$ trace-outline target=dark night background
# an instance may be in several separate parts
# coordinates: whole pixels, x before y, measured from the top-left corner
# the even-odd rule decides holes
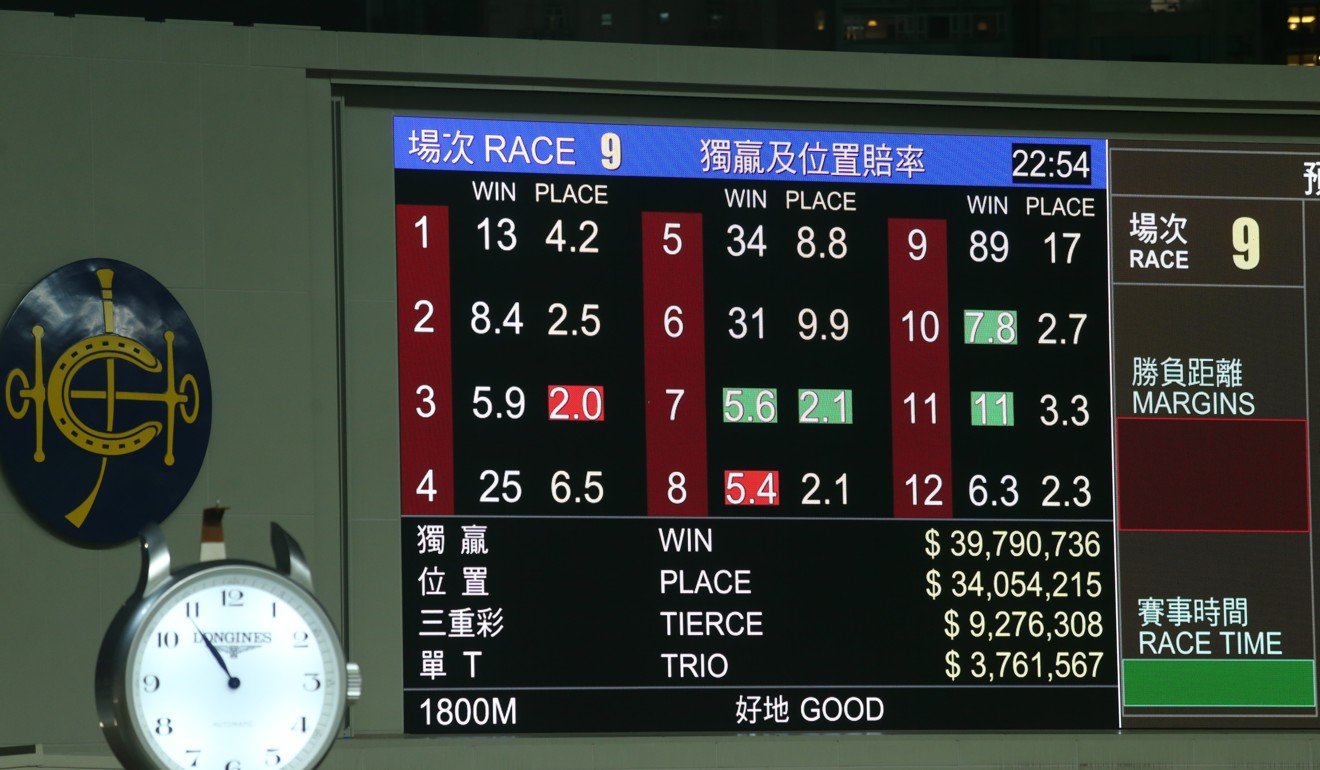
[[[0,0],[0,9],[37,11],[66,15],[100,14],[150,19],[191,19],[233,23],[297,25],[344,31],[759,48],[1133,61],[1272,64],[1316,67],[1320,46],[1319,4],[1281,0],[821,0],[358,0],[354,2],[325,2],[317,0],[203,0],[181,3],[159,0]]]

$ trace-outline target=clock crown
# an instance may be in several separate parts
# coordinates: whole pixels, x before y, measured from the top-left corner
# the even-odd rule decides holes
[[[346,694],[347,700],[350,704],[355,702],[361,697],[362,691],[362,677],[360,665],[349,661],[346,665]]]

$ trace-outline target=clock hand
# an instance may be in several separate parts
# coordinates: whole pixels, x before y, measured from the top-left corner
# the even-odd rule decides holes
[[[218,650],[201,629],[197,625],[195,621],[190,619],[192,623],[208,649],[216,661],[220,666],[228,678],[228,685],[230,689],[237,689],[241,683],[239,679],[232,675]]]

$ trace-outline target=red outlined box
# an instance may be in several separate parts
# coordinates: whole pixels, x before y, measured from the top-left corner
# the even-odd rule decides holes
[[[603,385],[548,385],[547,390],[547,406],[548,416],[551,421],[567,421],[602,422],[605,418],[605,389]]]
[[[1310,532],[1310,499],[1308,422],[1300,419],[1122,417],[1117,419],[1118,524],[1120,531],[1247,532]]]
[[[724,475],[724,505],[729,506],[778,506],[780,497],[779,474],[778,470],[725,470]]]

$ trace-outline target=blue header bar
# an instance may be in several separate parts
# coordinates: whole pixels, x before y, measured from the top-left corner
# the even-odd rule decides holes
[[[395,169],[508,173],[778,181],[975,186],[979,187],[1038,186],[1071,189],[1105,189],[1107,179],[1105,140],[1094,139],[1042,138],[933,134],[903,134],[645,125],[515,121],[401,116],[394,119]],[[1061,150],[1069,178],[1042,182],[1023,176],[1027,168],[1042,168],[1032,158],[1029,164],[1013,157],[1014,145],[1070,145],[1074,150]],[[1072,163],[1086,163],[1090,178],[1072,171]],[[1049,163],[1051,173],[1061,170],[1060,163]],[[1015,165],[1020,172],[1016,185],[1013,176]]]

